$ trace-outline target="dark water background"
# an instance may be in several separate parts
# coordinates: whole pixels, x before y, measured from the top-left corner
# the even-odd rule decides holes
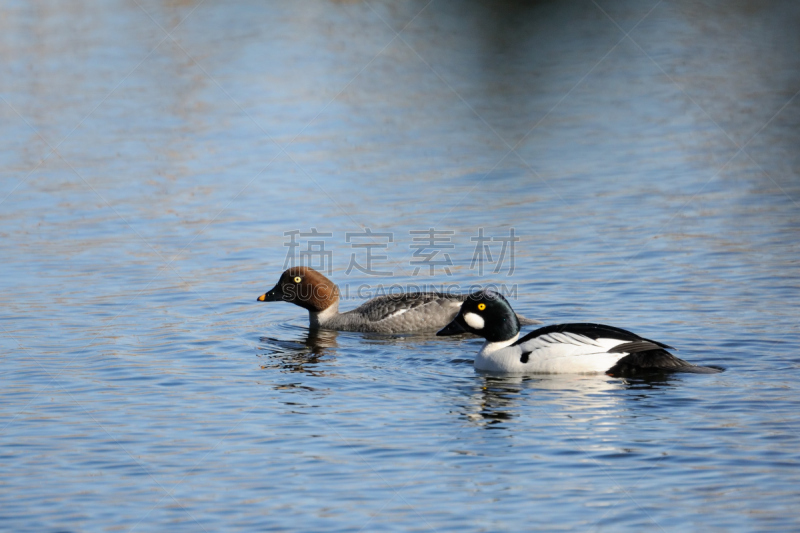
[[[346,2],[167,1],[29,2],[10,0],[0,12],[0,527],[17,531],[376,531],[623,530],[784,531],[800,529],[800,426],[798,296],[800,273],[800,4],[788,1]],[[276,281],[289,250],[285,231],[323,231],[333,277],[350,295],[341,308],[351,308],[382,285],[495,283],[516,291],[515,309],[543,321],[604,321],[673,345],[689,361],[726,366],[721,376],[680,376],[657,382],[628,382],[603,376],[503,378],[480,375],[471,367],[478,340],[308,332],[304,310],[284,304],[258,305],[254,299]],[[450,273],[414,274],[415,230],[448,231]],[[366,230],[392,234],[374,267],[393,275],[346,274],[351,255],[365,257],[346,235]],[[513,265],[470,267],[480,227],[489,237],[518,236]],[[488,242],[496,263],[502,242]]]

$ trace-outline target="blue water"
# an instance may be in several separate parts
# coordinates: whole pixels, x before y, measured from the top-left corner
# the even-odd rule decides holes
[[[498,531],[502,530],[679,531],[784,531],[800,529],[800,414],[797,294],[800,287],[800,6],[787,2],[302,2],[123,1],[34,3],[10,0],[0,15],[0,470],[0,529],[11,531]],[[517,312],[549,322],[606,322],[675,346],[687,361],[726,367],[720,375],[679,375],[659,381],[620,380],[604,376],[489,377],[472,369],[479,340],[309,331],[302,308],[254,300],[276,282],[290,251],[288,232],[314,229],[330,237],[297,239],[302,251],[321,239],[328,256],[313,254],[345,293],[344,310],[393,285],[471,286],[493,283],[507,291]],[[419,264],[418,232],[433,228],[442,239],[433,276]],[[366,249],[352,246],[367,229],[391,235],[373,241],[377,277],[350,267],[351,256],[363,266]],[[500,262],[502,240],[487,241],[493,263],[471,265],[480,229],[487,238],[520,238]]]

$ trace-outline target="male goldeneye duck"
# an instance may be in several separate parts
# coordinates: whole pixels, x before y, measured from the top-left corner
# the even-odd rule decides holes
[[[261,302],[284,301],[292,303],[308,310],[311,327],[316,327],[343,331],[372,332],[390,334],[436,331],[452,321],[468,295],[430,292],[412,292],[380,296],[368,301],[355,309],[344,313],[339,313],[339,292],[337,286],[320,272],[308,267],[293,267],[283,272],[276,286],[256,299]],[[536,320],[518,317],[522,324],[541,324]]]
[[[722,369],[694,365],[676,357],[667,351],[671,347],[659,342],[643,338],[631,332],[607,325],[584,323],[552,325],[540,328],[519,339],[520,325],[510,305],[502,295],[488,290],[474,293],[465,301],[455,319],[436,334],[440,336],[454,335],[467,332],[484,337],[486,341],[474,360],[475,369],[505,373],[604,373],[615,376],[662,372],[717,373]]]

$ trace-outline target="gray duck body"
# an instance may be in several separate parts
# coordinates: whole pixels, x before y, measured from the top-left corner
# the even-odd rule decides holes
[[[373,332],[388,334],[415,332],[435,331],[445,326],[457,315],[466,295],[451,295],[432,292],[421,292],[382,296],[370,300],[353,310],[343,313],[337,313],[326,320],[318,320],[319,327],[344,331]]]

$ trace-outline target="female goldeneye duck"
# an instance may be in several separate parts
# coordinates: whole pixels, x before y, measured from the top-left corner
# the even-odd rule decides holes
[[[256,299],[261,302],[286,301],[308,310],[311,327],[316,327],[344,331],[371,332],[390,334],[436,331],[451,322],[456,316],[467,295],[426,292],[411,292],[377,297],[348,312],[339,313],[339,291],[335,284],[318,271],[308,267],[293,267],[283,272],[276,286]],[[541,324],[536,320],[518,317],[522,324]]]
[[[612,376],[633,375],[657,372],[717,373],[723,369],[693,365],[670,354],[667,350],[672,348],[662,343],[643,338],[629,331],[606,325],[582,323],[545,326],[519,339],[520,325],[512,308],[503,296],[492,291],[479,291],[469,296],[462,306],[457,317],[436,335],[443,336],[469,332],[485,338],[486,342],[475,358],[474,365],[476,369],[497,372],[514,373],[605,373]]]

